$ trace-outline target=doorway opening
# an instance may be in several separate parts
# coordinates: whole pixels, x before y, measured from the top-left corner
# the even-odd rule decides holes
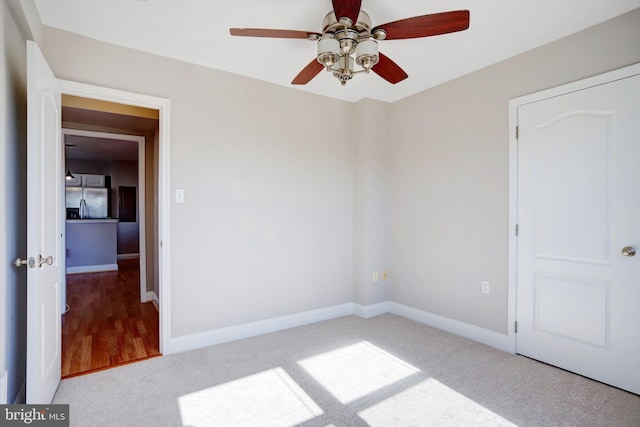
[[[66,273],[62,296],[67,312],[63,318],[62,363],[62,378],[91,372],[160,355],[159,284],[158,172],[159,110],[150,109],[68,95],[62,95],[62,135],[65,148],[65,169],[68,173],[65,180],[66,248]]]

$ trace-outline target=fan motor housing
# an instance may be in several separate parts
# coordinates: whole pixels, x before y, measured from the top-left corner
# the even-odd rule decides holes
[[[357,21],[350,26],[349,29],[358,33],[362,37],[369,37],[372,25],[370,16],[364,11],[360,10]],[[337,19],[334,12],[330,11],[323,20],[322,25],[322,34],[330,33],[334,33],[340,30],[344,29],[344,25]]]

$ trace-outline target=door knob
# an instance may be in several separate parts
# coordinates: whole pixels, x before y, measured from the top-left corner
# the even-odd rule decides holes
[[[14,265],[17,267],[23,266],[24,265],[28,265],[30,269],[35,267],[35,259],[32,257],[27,258],[29,259],[24,259],[18,258],[14,261]]]
[[[52,265],[53,263],[53,257],[51,256],[44,258],[40,255],[38,257],[38,267],[42,267],[43,264]]]
[[[632,257],[636,254],[636,250],[635,248],[630,246],[627,246],[623,248],[622,251],[623,256]]]

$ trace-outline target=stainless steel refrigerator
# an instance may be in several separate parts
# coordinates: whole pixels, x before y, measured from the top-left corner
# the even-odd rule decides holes
[[[79,218],[108,218],[109,188],[77,187],[66,187],[66,208],[77,208],[79,213]]]

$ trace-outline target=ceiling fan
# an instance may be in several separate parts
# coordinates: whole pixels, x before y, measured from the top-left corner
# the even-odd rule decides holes
[[[307,84],[323,69],[330,71],[344,86],[355,74],[372,71],[390,83],[395,84],[407,78],[406,72],[392,60],[378,51],[378,41],[420,38],[450,33],[469,29],[469,10],[461,10],[417,16],[372,27],[372,21],[368,14],[361,9],[362,0],[332,0],[333,10],[328,13],[323,20],[321,33],[295,30],[247,28],[230,28],[230,34],[234,36],[305,39],[317,42],[317,56],[293,79],[292,84],[299,85]]]

